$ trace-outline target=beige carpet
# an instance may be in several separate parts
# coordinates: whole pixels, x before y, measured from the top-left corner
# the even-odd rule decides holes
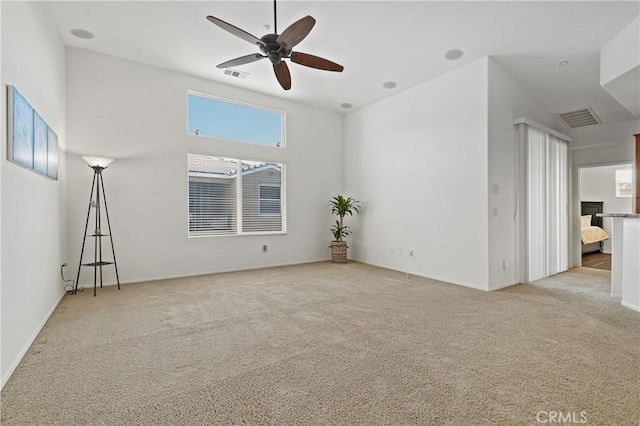
[[[609,273],[584,267],[531,285],[522,285],[491,293],[482,292],[355,263],[340,265],[318,263],[305,265],[137,284],[101,289],[95,299],[90,291],[65,297],[2,392],[2,425],[58,424],[62,425],[343,424],[447,425],[536,424],[537,413],[553,411],[572,414],[579,422],[581,413],[592,425],[638,425],[640,418],[640,316],[607,296]]]

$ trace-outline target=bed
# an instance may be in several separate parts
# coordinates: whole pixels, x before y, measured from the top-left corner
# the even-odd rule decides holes
[[[581,201],[581,231],[582,253],[601,252],[603,247],[602,245],[605,240],[609,239],[609,237],[603,229],[603,218],[596,215],[599,213],[603,213],[603,202]]]

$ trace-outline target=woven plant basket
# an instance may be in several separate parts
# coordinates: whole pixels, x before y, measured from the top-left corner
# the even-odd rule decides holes
[[[331,259],[333,263],[347,263],[347,249],[348,247],[345,241],[340,242],[332,241],[330,246],[331,250]]]

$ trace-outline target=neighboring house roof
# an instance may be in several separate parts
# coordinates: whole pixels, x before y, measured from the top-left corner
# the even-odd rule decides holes
[[[228,177],[237,175],[237,162],[234,160],[230,160],[222,158],[212,157],[200,155],[188,154],[188,171],[191,173],[200,173],[222,175]],[[279,170],[279,167],[273,164],[267,163],[251,163],[242,161],[242,171],[243,175],[247,173],[277,167]]]

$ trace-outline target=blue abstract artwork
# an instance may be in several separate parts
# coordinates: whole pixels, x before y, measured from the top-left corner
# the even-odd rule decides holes
[[[34,127],[33,122],[34,110],[22,95],[13,86],[12,95],[12,104],[13,108],[12,127],[12,160],[28,167],[33,168]]]
[[[43,174],[47,174],[48,170],[48,148],[47,144],[49,129],[46,123],[36,111],[33,115],[34,135],[34,162],[33,166],[34,170]]]
[[[7,151],[9,160],[47,177],[58,180],[58,136],[18,90],[13,85],[7,85],[8,95],[8,132]]]
[[[48,175],[52,178],[57,180],[58,176],[58,138],[56,134],[52,129],[48,128]]]

